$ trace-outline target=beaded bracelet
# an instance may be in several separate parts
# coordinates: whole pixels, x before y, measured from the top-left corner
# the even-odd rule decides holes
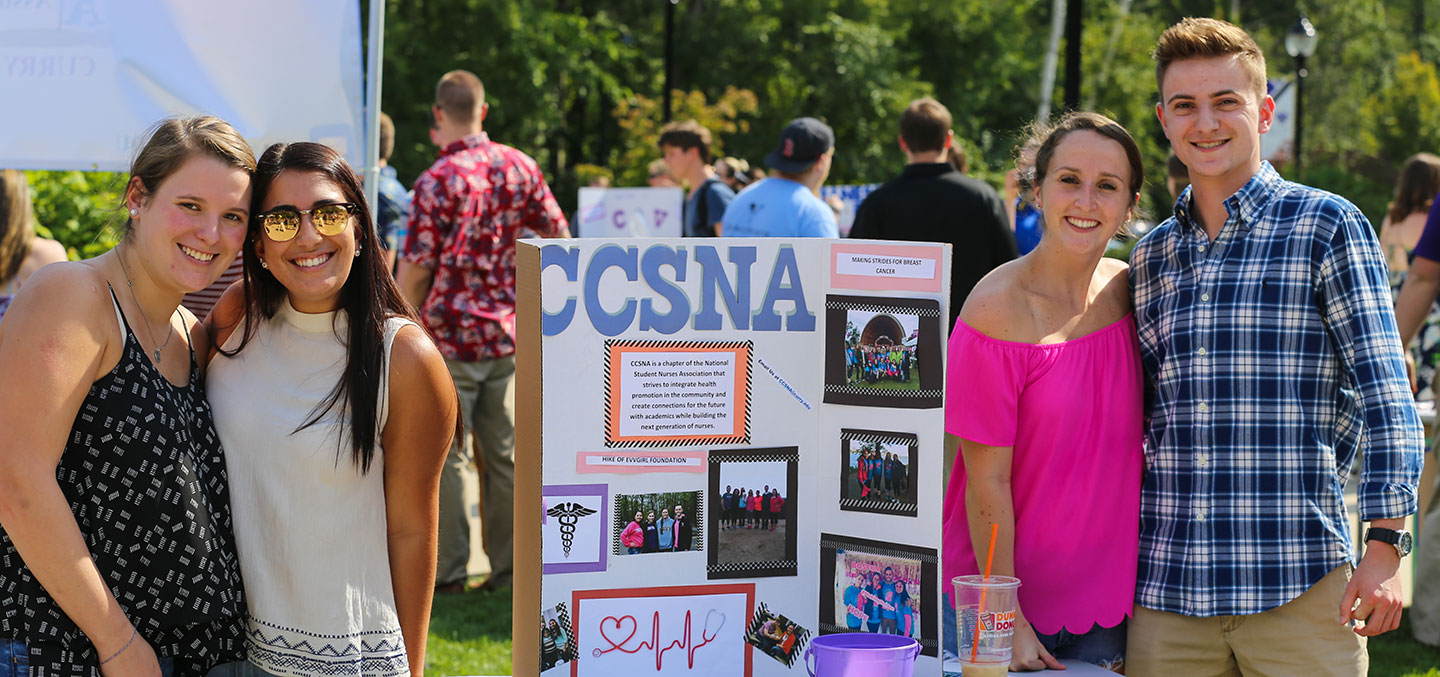
[[[138,633],[137,629],[132,626],[132,635],[126,643],[126,644],[109,657],[99,662],[99,665],[103,665],[117,657],[127,649],[132,644]]]

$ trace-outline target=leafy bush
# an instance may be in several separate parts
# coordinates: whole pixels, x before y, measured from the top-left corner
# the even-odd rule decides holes
[[[113,248],[119,241],[118,227],[123,223],[120,211],[125,176],[119,173],[67,171],[27,171],[36,218],[37,231],[41,236],[57,240],[64,245],[71,261],[97,256]]]

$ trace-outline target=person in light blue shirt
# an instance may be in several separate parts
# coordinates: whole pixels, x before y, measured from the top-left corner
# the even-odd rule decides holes
[[[670,516],[669,509],[663,509],[661,518],[658,524],[659,552],[669,552],[674,550],[674,529],[675,521]]]
[[[866,574],[862,571],[858,571],[853,574],[854,582],[846,588],[843,594],[843,599],[846,609],[846,627],[852,631],[859,631],[868,620],[866,609],[867,604],[861,595],[866,583]]]
[[[834,136],[830,127],[816,118],[798,118],[788,124],[781,135],[779,147],[767,156],[766,162],[774,171],[771,176],[743,190],[725,210],[721,232],[723,237],[814,237],[837,238],[839,234],[834,210],[818,197],[818,190],[828,176],[834,151]]]

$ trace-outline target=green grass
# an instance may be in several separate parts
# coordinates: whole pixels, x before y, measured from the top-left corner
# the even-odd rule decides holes
[[[438,677],[449,675],[511,675],[511,598],[509,588],[495,592],[471,592],[437,596],[434,602],[427,655],[427,675]],[[1371,677],[1440,677],[1440,650],[1414,641],[1410,632],[1408,612],[1398,630],[1369,641],[1370,673]]]
[[[1415,642],[1410,629],[1410,621],[1408,611],[1402,618],[1401,626],[1395,631],[1369,640],[1370,667],[1369,674],[1374,677],[1440,677],[1440,649]]]
[[[861,386],[878,389],[905,390],[920,390],[920,386],[918,365],[912,365],[910,369],[910,376],[909,380],[904,382],[892,380],[888,378],[880,379],[873,383],[867,383],[863,380],[847,379],[847,385]]]
[[[511,589],[504,588],[494,592],[473,591],[436,596],[433,604],[426,658],[426,675],[434,677],[453,675],[511,675],[512,629]]]

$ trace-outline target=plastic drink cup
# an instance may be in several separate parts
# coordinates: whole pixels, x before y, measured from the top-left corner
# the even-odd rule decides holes
[[[961,673],[962,677],[1008,677],[1009,674],[1008,663],[971,663],[966,660],[961,660]]]
[[[964,677],[988,677],[992,675],[1007,675],[1012,652],[1018,589],[1021,583],[1018,577],[967,575],[955,577],[952,582],[955,588],[958,646]]]

